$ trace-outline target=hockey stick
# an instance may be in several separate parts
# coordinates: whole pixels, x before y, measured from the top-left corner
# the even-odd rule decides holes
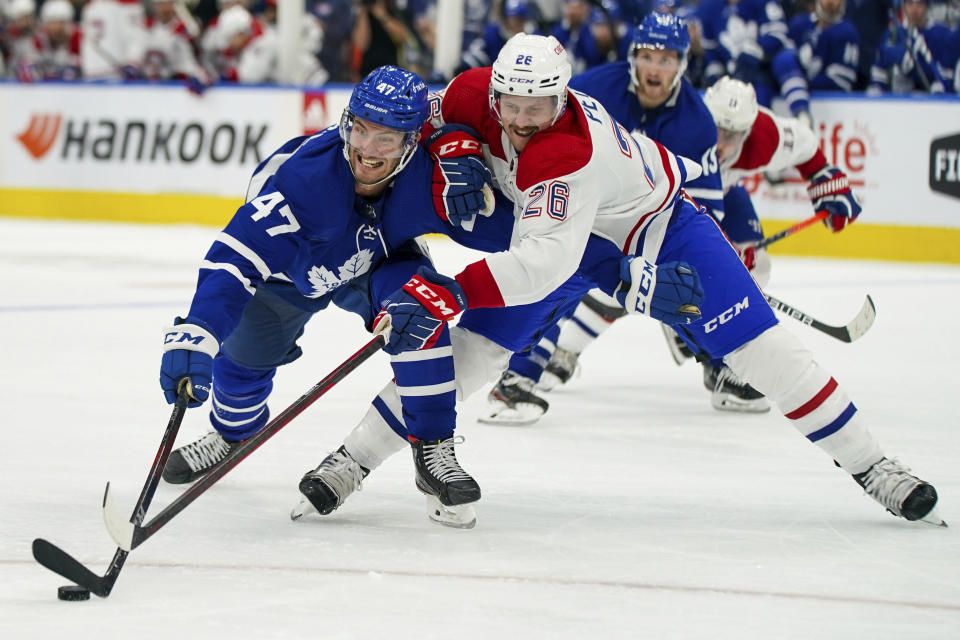
[[[810,316],[802,311],[764,292],[764,297],[773,309],[780,311],[797,320],[839,340],[849,343],[863,336],[873,324],[876,316],[875,307],[871,297],[867,295],[864,304],[856,316],[844,326],[834,326],[826,324]]]
[[[106,598],[111,592],[128,555],[128,550],[118,548],[104,576],[96,575],[81,563],[61,549],[44,539],[38,538],[33,541],[32,548],[33,556],[41,565],[83,587],[100,597]],[[142,522],[159,483],[162,471],[172,451],[174,443],[190,399],[189,384],[182,384],[176,401],[154,461],[130,519],[133,523],[138,524]]]
[[[813,216],[781,231],[761,240],[756,244],[752,245],[754,249],[758,249],[763,248],[796,233],[805,228],[823,220],[830,215],[828,211],[819,211]]]
[[[158,514],[142,526],[135,517],[126,522],[109,498],[109,482],[104,497],[103,512],[106,525],[110,534],[121,549],[128,552],[143,543],[244,459],[274,435],[321,396],[385,345],[385,337],[379,333],[358,351],[346,360],[254,435],[231,450],[224,460],[181,494]]]

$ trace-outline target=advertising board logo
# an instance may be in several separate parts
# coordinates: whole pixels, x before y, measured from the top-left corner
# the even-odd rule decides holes
[[[59,114],[32,113],[25,129],[15,136],[35,161],[85,162],[136,163],[190,166],[202,163],[252,165],[260,163],[264,156],[260,149],[270,125],[265,122],[243,122],[166,119],[154,120],[103,117],[97,118],[63,117]]]
[[[931,142],[929,157],[929,185],[932,191],[960,199],[960,133],[949,136],[935,139]]]
[[[27,128],[16,137],[32,157],[39,160],[50,150],[59,133],[62,117],[58,114],[32,114]]]

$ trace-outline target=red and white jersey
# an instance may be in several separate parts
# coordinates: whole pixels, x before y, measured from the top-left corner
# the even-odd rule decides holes
[[[88,79],[123,79],[123,67],[139,67],[142,60],[146,40],[144,24],[145,19],[143,7],[139,0],[92,0],[83,7],[81,22],[83,36],[81,47],[81,63],[83,76]]]
[[[34,66],[36,79],[53,80],[51,79],[72,80],[78,79],[80,74],[80,57],[81,33],[79,29],[73,25],[69,25],[65,38],[58,41],[51,39],[48,34],[41,30],[35,39],[38,49],[39,56]]]
[[[721,168],[721,179],[725,193],[749,173],[766,170],[775,171],[796,167],[804,177],[809,177],[827,163],[826,159],[818,147],[818,140],[812,131],[797,119],[778,116],[768,109],[760,107],[755,121],[736,158]]]
[[[241,51],[233,51],[225,46],[209,59],[220,78],[227,81],[243,83],[275,82],[278,69],[279,44],[275,29],[264,27],[258,20],[253,20],[252,25],[253,35]]]
[[[146,21],[146,38],[143,62],[141,68],[144,76],[149,79],[162,80],[185,77],[199,78],[204,76],[194,53],[193,44],[185,25],[176,17],[164,23],[152,17]]]
[[[686,176],[699,176],[699,166],[674,155],[661,145],[643,136],[632,137],[596,100],[582,93],[569,91],[566,111],[553,127],[535,134],[518,154],[487,105],[491,68],[477,68],[458,75],[442,93],[439,112],[430,123],[435,127],[449,122],[467,125],[479,133],[486,162],[491,169],[497,187],[514,202],[515,221],[510,250],[490,255],[468,266],[457,277],[472,307],[514,306],[540,301],[576,272],[591,233],[612,241],[625,254],[640,254],[655,262],[676,200]]]

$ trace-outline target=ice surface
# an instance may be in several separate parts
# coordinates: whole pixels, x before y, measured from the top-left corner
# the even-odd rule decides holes
[[[293,523],[288,518],[300,476],[340,442],[390,375],[387,355],[378,355],[327,394],[131,555],[110,598],[81,602],[58,602],[55,589],[66,581],[35,563],[29,550],[33,537],[47,537],[102,575],[115,549],[101,521],[100,501],[106,480],[124,512],[133,507],[170,413],[157,384],[161,328],[187,309],[199,261],[217,230],[208,228],[62,223],[1,219],[0,388],[4,418],[0,463],[0,567],[5,580],[0,600],[0,637],[5,638],[502,638],[923,638],[960,638],[960,420],[957,416],[960,268],[775,257],[770,293],[826,322],[841,324],[851,318],[869,292],[877,303],[877,323],[860,341],[846,345],[784,318],[844,386],[889,454],[898,456],[940,491],[940,513],[954,528],[906,523],[887,514],[779,415],[722,414],[712,410],[696,364],[673,365],[656,322],[632,317],[619,322],[582,357],[583,375],[549,397],[553,408],[538,425],[520,428],[482,426],[475,421],[486,404],[482,392],[461,407],[459,459],[484,488],[477,528],[464,532],[429,523],[405,451],[384,463],[338,513]],[[358,319],[334,309],[314,318],[301,342],[306,356],[279,371],[271,404],[277,414],[368,339]],[[436,260],[449,271],[469,256],[443,239],[433,243]],[[206,431],[206,410],[193,410],[184,421],[181,444]],[[175,497],[179,488],[161,485],[151,514]]]

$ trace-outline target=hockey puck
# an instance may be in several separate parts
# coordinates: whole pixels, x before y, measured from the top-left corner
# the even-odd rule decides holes
[[[84,587],[73,585],[63,586],[58,588],[58,599],[66,601],[82,601],[90,599],[90,591]]]

